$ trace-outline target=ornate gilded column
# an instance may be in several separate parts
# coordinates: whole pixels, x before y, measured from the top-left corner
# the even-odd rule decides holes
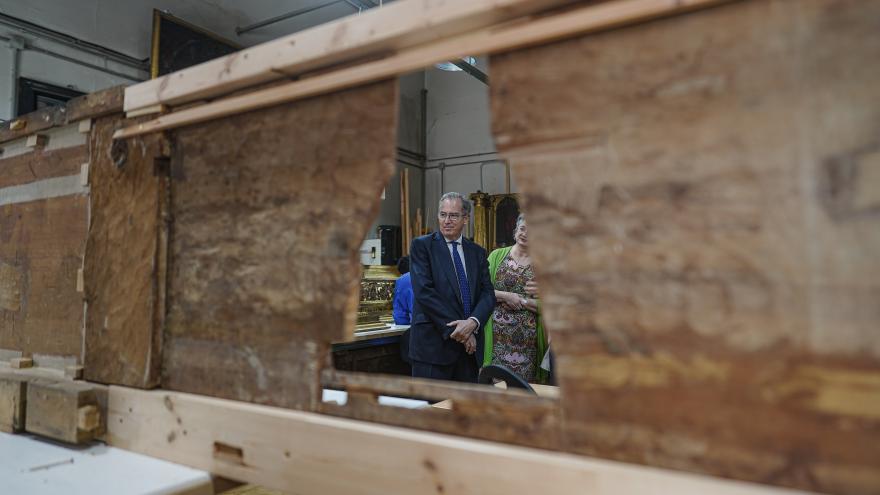
[[[478,191],[471,194],[470,198],[474,206],[474,241],[489,251],[493,243],[491,238],[491,195]]]

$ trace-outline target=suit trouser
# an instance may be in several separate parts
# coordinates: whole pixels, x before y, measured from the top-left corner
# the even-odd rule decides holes
[[[476,383],[478,375],[478,367],[474,355],[461,352],[454,363],[447,365],[441,365],[412,360],[412,377],[426,378]]]

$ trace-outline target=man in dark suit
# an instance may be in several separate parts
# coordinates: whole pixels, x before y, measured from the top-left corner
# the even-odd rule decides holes
[[[410,344],[409,355],[412,362],[412,376],[417,377],[472,382],[476,382],[479,368],[477,357],[482,357],[483,339],[481,329],[493,311],[495,304],[494,290],[490,279],[486,251],[461,235],[468,221],[471,208],[470,202],[459,193],[449,192],[441,197],[438,216],[440,231],[412,240],[410,255],[410,269],[414,298],[410,331]]]

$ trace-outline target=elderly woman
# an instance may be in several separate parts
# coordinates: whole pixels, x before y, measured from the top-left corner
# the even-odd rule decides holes
[[[484,326],[484,337],[485,341],[483,361],[483,365],[496,364],[507,366],[528,382],[545,381],[546,373],[538,367],[544,356],[547,344],[542,323],[538,316],[538,300],[527,296],[526,285],[532,286],[534,275],[528,249],[527,227],[524,217],[519,215],[514,233],[515,245],[494,250],[488,257],[490,276],[494,287],[497,304],[491,317]]]

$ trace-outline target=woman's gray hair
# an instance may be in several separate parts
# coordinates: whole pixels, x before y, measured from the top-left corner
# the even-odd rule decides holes
[[[447,192],[441,196],[440,200],[438,204],[438,210],[442,207],[442,203],[447,200],[460,200],[464,214],[465,216],[469,216],[471,211],[472,206],[470,201],[461,194],[457,192]]]
[[[514,238],[516,237],[516,233],[518,230],[521,224],[525,222],[525,217],[523,213],[520,213],[516,221],[515,227],[513,232]]]

